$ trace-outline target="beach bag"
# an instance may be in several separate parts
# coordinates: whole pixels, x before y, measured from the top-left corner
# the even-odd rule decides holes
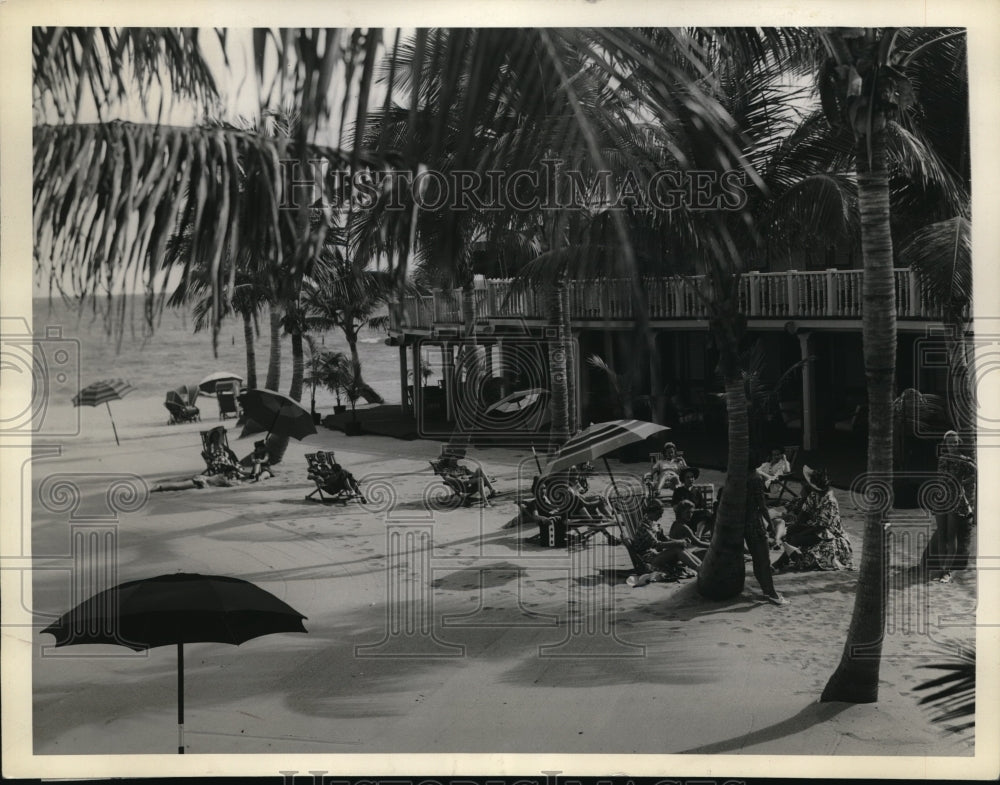
[[[544,547],[565,547],[566,543],[566,536],[567,528],[564,522],[558,519],[547,519],[539,523],[539,543]]]

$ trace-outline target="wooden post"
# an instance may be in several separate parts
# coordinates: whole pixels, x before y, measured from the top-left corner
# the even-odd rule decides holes
[[[747,282],[749,293],[749,316],[760,316],[760,278],[759,274],[755,272],[744,274],[744,277]]]
[[[830,316],[834,316],[838,315],[837,291],[837,282],[836,269],[831,268],[827,268],[825,272],[826,274],[826,315]]]
[[[446,411],[446,421],[451,422],[454,418],[454,365],[451,344],[446,341],[441,344],[442,362],[442,377],[444,382]]]
[[[788,316],[795,316],[799,315],[798,304],[798,296],[796,270],[789,270],[787,273],[786,282],[787,290]]]
[[[412,362],[414,371],[413,415],[419,424],[421,420],[423,411],[422,390],[423,380],[420,346],[420,342],[416,340],[411,344]]]
[[[408,374],[405,338],[401,336],[399,346],[399,363],[401,394],[401,412],[404,417],[410,415],[410,407],[408,399]],[[418,371],[414,370],[414,387],[417,383]]]
[[[914,269],[908,269],[909,297],[909,308],[906,314],[908,316],[924,316],[921,298],[921,294],[919,284],[919,280]]]
[[[817,429],[815,405],[815,395],[814,374],[812,363],[806,361],[802,367],[802,448],[807,451],[817,448]],[[809,340],[812,334],[808,332],[799,332],[798,336],[800,347],[800,358],[805,361],[810,355],[810,349]]]

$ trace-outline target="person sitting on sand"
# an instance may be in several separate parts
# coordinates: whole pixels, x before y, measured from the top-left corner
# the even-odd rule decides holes
[[[270,467],[270,456],[265,441],[261,440],[255,443],[253,452],[242,462],[251,466],[250,474],[253,479],[257,480],[261,479],[265,471],[269,477],[273,477],[274,474]]]
[[[826,470],[804,466],[803,470],[806,486],[806,494],[789,505],[788,510],[793,517],[789,522],[778,518],[775,523],[775,539],[785,552],[773,565],[776,572],[785,569],[800,571],[853,569],[852,548],[843,528],[838,503],[833,493]]]
[[[697,571],[701,564],[700,559],[690,552],[684,539],[664,537],[658,523],[663,514],[664,506],[656,499],[647,499],[643,506],[643,517],[636,529],[630,547],[645,563],[650,572],[675,572],[682,566]]]
[[[697,525],[693,520],[693,515],[696,507],[692,501],[685,499],[678,504],[674,505],[675,519],[671,525],[668,534],[671,539],[684,541],[692,554],[698,559],[702,559],[709,546],[709,542],[698,537],[695,531]]]
[[[680,482],[679,472],[688,465],[680,454],[679,456],[675,443],[669,442],[663,446],[663,456],[652,468],[650,483],[653,496],[659,495],[664,487],[674,489]]]
[[[782,475],[791,473],[791,467],[789,462],[782,449],[778,448],[771,449],[769,460],[764,462],[756,468],[755,473],[763,480],[765,490],[769,490],[772,483]]]

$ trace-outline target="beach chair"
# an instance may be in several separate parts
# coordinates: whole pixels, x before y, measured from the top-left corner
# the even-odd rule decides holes
[[[648,566],[640,553],[632,545],[640,524],[641,508],[640,499],[634,495],[615,497],[612,503],[621,537],[616,542],[624,547],[628,554],[634,570],[641,575],[649,572]]]
[[[209,430],[200,432],[203,448],[201,455],[206,464],[205,475],[228,474],[239,471],[240,463],[235,453],[230,449],[225,426],[217,426]]]
[[[305,499],[324,502],[346,503],[355,499],[363,504],[368,503],[357,481],[351,473],[336,463],[333,453],[318,452],[304,455],[307,461],[307,476],[314,481],[316,488]]]
[[[769,490],[768,503],[775,506],[782,505],[799,497],[801,494],[805,479],[802,475],[802,463],[800,459],[800,451],[798,446],[784,446],[785,455],[792,468],[791,472],[781,475],[773,481]]]
[[[175,391],[169,391],[166,395],[166,399],[164,403],[169,413],[168,425],[200,421],[200,410],[195,406],[185,403],[179,394]]]
[[[216,395],[219,406],[219,419],[224,420],[230,417],[238,418],[240,414],[237,398],[239,390],[238,384],[234,382],[228,385],[220,382],[216,387]]]
[[[481,492],[481,480],[479,474],[483,472],[479,468],[474,472],[463,466],[457,465],[457,460],[465,456],[465,450],[461,448],[443,447],[439,458],[429,461],[433,471],[452,492],[460,506],[470,506],[474,500],[481,504],[487,504],[490,496]],[[483,473],[483,478],[488,479],[491,484],[496,482],[495,478],[487,476]]]
[[[672,494],[672,489],[667,488],[663,489],[657,495],[654,480],[655,471],[657,464],[665,458],[664,452],[649,452],[650,466],[650,470],[643,474],[642,480],[647,490],[647,494],[651,497],[656,496],[662,500],[669,501]],[[684,451],[676,451],[675,454],[677,458],[683,459],[684,455]]]
[[[580,509],[567,510],[564,505],[557,504],[550,499],[550,489],[541,477],[536,477],[532,484],[532,495],[521,499],[518,504],[522,520],[535,521],[539,527],[539,541],[543,546],[556,547],[566,546],[572,533],[574,543],[586,543],[590,538],[599,533],[611,541],[612,537],[608,532],[608,528],[616,528],[618,524],[613,517],[585,515]],[[554,490],[556,497],[560,497],[560,491]]]

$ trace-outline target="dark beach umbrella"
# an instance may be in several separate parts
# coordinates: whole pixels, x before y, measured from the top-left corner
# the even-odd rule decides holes
[[[311,413],[305,409],[297,402],[289,397],[270,390],[258,388],[249,390],[242,397],[243,410],[247,417],[268,428],[268,434],[273,433],[294,438],[299,440],[317,432]]]
[[[243,379],[241,376],[227,371],[219,371],[211,374],[200,381],[198,385],[201,392],[213,396],[216,392],[216,386],[221,382],[233,382],[242,383]]]
[[[567,441],[549,461],[545,468],[545,474],[548,475],[597,458],[603,458],[613,485],[614,479],[605,456],[619,448],[645,439],[653,435],[670,430],[669,427],[639,420],[627,420],[623,419],[593,424]]]
[[[177,573],[124,583],[95,595],[63,615],[43,631],[56,637],[56,647],[77,644],[107,644],[122,645],[137,651],[165,645],[176,645],[178,660],[178,696],[179,754],[184,752],[183,729],[183,647],[184,643],[215,642],[239,645],[248,640],[268,634],[287,632],[307,632],[302,623],[304,616],[270,593],[246,581],[230,577]]]
[[[74,406],[89,406],[94,407],[104,403],[107,408],[116,440],[116,444],[120,445],[109,403],[113,400],[119,400],[136,389],[128,382],[121,379],[110,379],[96,382],[85,388],[72,399]]]

